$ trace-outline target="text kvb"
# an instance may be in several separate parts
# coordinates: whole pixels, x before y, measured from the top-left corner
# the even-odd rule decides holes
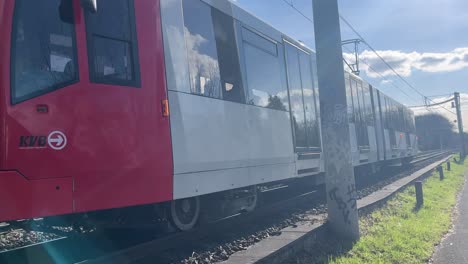
[[[47,143],[47,137],[45,136],[21,136],[20,139],[20,147],[46,147]]]

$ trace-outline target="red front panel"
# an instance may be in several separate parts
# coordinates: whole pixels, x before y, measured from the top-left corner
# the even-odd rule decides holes
[[[1,206],[0,213],[0,219],[3,221],[22,219],[27,219],[35,217],[44,216],[66,214],[72,211],[72,178],[57,178],[37,180],[30,180],[26,179],[16,172],[12,171],[6,172],[2,171],[0,174],[0,184],[1,188],[0,197],[0,202]]]
[[[161,103],[166,97],[163,46],[160,21],[159,1],[135,1],[135,11],[141,84],[139,88],[91,83],[89,76],[87,39],[84,15],[78,0],[74,0],[76,38],[79,72],[79,82],[57,90],[14,105],[10,104],[10,71],[8,66],[10,59],[10,41],[14,1],[6,0],[5,8],[0,0],[1,27],[0,36],[2,40],[0,52],[0,83],[3,95],[2,118],[2,164],[2,170],[15,170],[22,174],[27,182],[22,182],[16,190],[25,197],[31,197],[31,188],[26,185],[50,179],[65,179],[64,184],[73,183],[73,193],[67,201],[71,209],[73,205],[75,212],[113,208],[166,201],[172,199],[172,158],[169,119],[162,115]],[[53,201],[45,199],[43,203],[30,203],[34,206],[63,207],[63,201]],[[34,144],[34,147],[24,147],[24,139],[31,143],[31,139],[36,140],[47,140],[53,144]],[[17,203],[7,197],[0,197],[0,207],[5,203]],[[65,213],[58,209],[46,211],[52,214]],[[8,188],[0,178],[0,189]],[[48,109],[47,113],[38,110],[38,106]],[[28,206],[23,202],[18,202],[18,206]],[[6,217],[0,212],[0,220]],[[72,193],[72,188],[64,188]],[[11,199],[17,199],[15,194]]]

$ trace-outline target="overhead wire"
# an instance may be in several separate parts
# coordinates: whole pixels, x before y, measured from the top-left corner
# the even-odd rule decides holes
[[[314,23],[313,20],[296,7],[292,1],[291,2],[285,1],[287,0],[282,0],[282,1],[293,9],[307,20],[313,24]]]
[[[413,100],[417,100],[415,98],[411,96],[407,93],[401,88],[395,84],[395,83],[384,76],[372,67],[367,61],[363,60],[360,61],[365,64],[370,70],[380,76],[381,78],[389,83],[397,89],[399,90],[405,95],[409,98]],[[344,47],[348,52],[353,52],[348,48]]]
[[[424,98],[427,99],[432,102],[435,103],[432,99],[425,95],[417,89],[411,84],[394,69],[377,51],[371,46],[355,28],[340,14],[340,19],[353,31],[370,50],[388,67],[391,71],[409,87]],[[452,114],[457,115],[451,111],[443,106],[439,107],[447,111]]]
[[[387,81],[389,82],[395,87],[408,97],[413,100],[415,100],[415,98],[411,96],[402,89],[396,85],[396,84],[385,77],[366,62],[362,62],[367,65],[369,69],[370,69],[377,74],[382,78]],[[296,7],[291,0],[291,2],[289,2],[286,0],[281,0],[297,12],[307,20],[313,24],[314,23],[313,20],[297,8]],[[349,52],[351,52],[348,48],[344,47]],[[345,62],[349,67],[349,65],[345,60]]]
[[[340,18],[361,40],[390,70],[409,87],[417,93],[423,98],[435,103],[432,99],[425,95],[417,89],[398,73],[379,53],[370,45],[356,29],[352,26],[348,20],[347,20],[340,14]],[[305,14],[295,6],[293,2],[289,2],[286,0],[282,0],[282,2],[289,6],[299,14],[311,23],[314,24],[314,20]],[[363,61],[372,71],[376,73],[382,78],[389,81],[387,78],[384,78],[384,76],[369,65],[369,63]],[[390,81],[391,84],[410,98],[414,100],[414,98],[410,96],[403,90],[394,83],[395,82]],[[442,106],[438,107],[441,108],[454,115],[457,114]],[[429,107],[426,108],[430,111]]]

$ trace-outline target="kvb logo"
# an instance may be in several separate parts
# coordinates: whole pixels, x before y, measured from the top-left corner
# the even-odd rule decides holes
[[[21,136],[19,145],[20,149],[43,149],[49,147],[55,150],[61,150],[65,148],[67,144],[67,137],[63,132],[59,131],[53,131],[47,136]]]

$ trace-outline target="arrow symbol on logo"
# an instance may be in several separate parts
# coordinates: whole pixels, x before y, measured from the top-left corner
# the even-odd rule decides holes
[[[50,141],[51,143],[55,143],[58,147],[59,146],[63,143],[64,140],[62,136],[61,135],[57,135],[57,138],[51,138]]]
[[[67,139],[66,135],[62,132],[58,131],[53,131],[55,132],[50,133],[48,137],[48,144],[52,149],[57,150],[61,150],[65,148],[67,144]]]

